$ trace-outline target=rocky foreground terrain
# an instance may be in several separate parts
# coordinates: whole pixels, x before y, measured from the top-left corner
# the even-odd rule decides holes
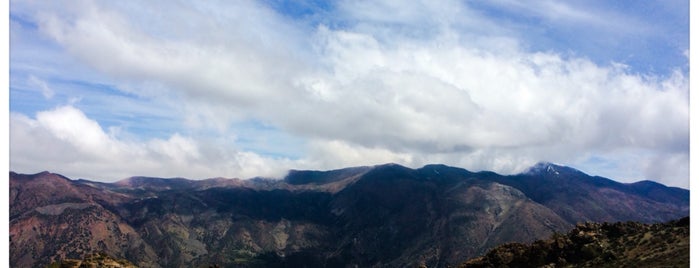
[[[545,240],[538,240],[530,244],[510,243],[497,247],[485,255],[468,261],[458,266],[462,268],[497,267],[689,267],[689,217],[678,220],[660,224],[643,224],[635,222],[601,223],[589,223],[579,224],[565,235],[557,233]]]
[[[90,267],[109,268],[138,268],[127,260],[123,259],[117,259],[113,257],[103,253],[93,253],[87,255],[82,259],[70,259],[60,260],[51,264],[46,268],[86,268]]]
[[[10,172],[10,260],[12,267],[42,267],[66,259],[82,260],[97,252],[127,261],[139,267],[293,267],[414,267],[422,265],[433,267],[453,266],[507,242],[527,243],[569,230],[578,223],[590,221],[597,222],[637,221],[644,223],[664,222],[689,215],[689,191],[648,181],[626,184],[586,174],[575,169],[541,162],[522,174],[505,176],[490,172],[474,172],[442,165],[429,165],[416,170],[393,164],[326,171],[291,171],[284,179],[222,179],[194,180],[135,177],[112,183],[70,179],[55,173],[21,174]]]

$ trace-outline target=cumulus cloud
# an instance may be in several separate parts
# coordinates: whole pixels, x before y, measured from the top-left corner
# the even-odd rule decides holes
[[[640,172],[625,174],[623,179],[664,178],[664,182],[685,187],[688,183],[688,78],[679,71],[667,76],[631,73],[623,64],[600,65],[586,58],[554,52],[528,51],[509,30],[458,1],[418,1],[410,3],[390,1],[339,1],[334,11],[338,18],[313,24],[282,15],[256,1],[241,1],[214,6],[208,3],[165,5],[167,10],[154,19],[148,8],[112,3],[84,1],[74,7],[25,7],[38,22],[39,30],[86,64],[128,86],[119,89],[157,100],[164,94],[182,103],[184,125],[191,128],[214,128],[225,133],[233,121],[258,120],[307,141],[306,154],[297,159],[272,159],[234,147],[228,152],[195,137],[174,134],[167,140],[152,139],[145,142],[127,142],[105,133],[99,125],[74,108],[64,107],[37,114],[36,120],[16,114],[12,116],[13,166],[31,167],[29,156],[37,154],[34,148],[26,148],[33,138],[50,145],[53,150],[75,149],[70,163],[87,167],[93,161],[109,174],[109,160],[124,164],[120,174],[149,173],[171,165],[186,168],[167,168],[169,176],[224,176],[234,170],[240,174],[266,175],[288,168],[322,168],[392,162],[415,166],[436,162],[457,165],[471,169],[515,173],[540,160],[583,165],[593,156],[619,163],[633,161],[619,156],[632,151]],[[593,19],[562,4],[545,3],[547,8],[575,12],[580,20]],[[58,167],[62,161],[46,156],[46,162]],[[135,164],[128,159],[145,159]]]
[[[141,142],[128,141],[108,133],[95,121],[89,118],[81,111],[72,106],[63,106],[55,109],[38,113],[34,119],[21,114],[12,113],[10,117],[11,156],[10,160],[12,168],[26,172],[38,172],[44,170],[51,170],[72,177],[114,181],[136,175],[172,177],[207,178],[225,176],[247,178],[255,176],[279,177],[288,169],[287,165],[281,165],[280,160],[268,159],[250,152],[236,151],[231,148],[221,150],[210,144],[205,144],[176,133],[167,139],[152,139]]]

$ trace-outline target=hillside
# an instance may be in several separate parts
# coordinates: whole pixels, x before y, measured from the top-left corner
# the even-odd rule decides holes
[[[590,223],[580,224],[566,234],[556,234],[545,240],[538,240],[531,244],[511,243],[496,247],[485,255],[468,261],[458,266],[464,268],[493,267],[689,267],[689,218],[683,218],[679,220],[657,224],[643,224],[635,222],[601,223]]]
[[[442,165],[429,165],[416,170],[393,164],[328,171],[292,171],[282,180],[256,178],[248,180],[218,178],[196,181],[179,178],[171,179],[135,177],[114,183],[101,183],[84,180],[74,180],[48,172],[31,175],[10,173],[10,260],[13,267],[44,266],[62,259],[82,259],[87,255],[98,252],[126,260],[140,267],[197,267],[215,264],[225,267],[305,266],[312,267],[332,267],[350,265],[369,267],[417,266],[445,267],[482,254],[495,246],[509,242],[530,242],[547,237],[555,232],[563,232],[586,220],[614,222],[618,221],[661,222],[689,215],[688,191],[652,183],[622,184],[565,167],[542,163],[520,175],[504,176],[489,172],[474,172]]]
[[[85,256],[84,259],[66,259],[55,262],[50,264],[47,268],[69,268],[92,267],[98,267],[121,268],[136,268],[136,266],[131,263],[127,260],[121,259],[116,259],[106,254],[102,253],[93,253]]]

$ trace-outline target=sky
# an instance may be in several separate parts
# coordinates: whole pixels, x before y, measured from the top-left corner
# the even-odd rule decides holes
[[[286,0],[232,1],[9,1],[10,169],[24,174],[47,170],[73,178],[114,181],[132,176],[211,178],[283,177],[289,169],[326,170],[354,166],[396,163],[415,168],[438,162],[475,171],[490,170],[503,174],[516,174],[541,161],[557,163],[623,182],[653,180],[667,185],[689,188],[689,2],[676,0],[640,1],[516,1],[512,0],[432,1],[362,0],[344,1]]]

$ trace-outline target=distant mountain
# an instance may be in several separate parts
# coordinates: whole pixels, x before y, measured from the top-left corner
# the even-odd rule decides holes
[[[10,260],[13,267],[36,267],[67,259],[80,259],[97,252],[124,259],[140,267],[198,267],[212,265],[227,267],[341,267],[347,266],[374,267],[414,266],[445,267],[482,254],[495,246],[508,242],[529,242],[568,230],[582,221],[621,221],[662,222],[689,215],[688,191],[649,182],[622,184],[605,178],[589,176],[575,169],[542,162],[522,174],[505,176],[490,172],[474,172],[442,165],[429,165],[416,170],[393,164],[326,171],[291,171],[282,181],[260,178],[245,180],[220,178],[196,181],[179,178],[170,179],[134,177],[114,183],[102,183],[83,180],[71,180],[60,175],[47,172],[31,175],[10,173]]]
[[[620,183],[606,178],[595,176],[590,176],[578,170],[549,163],[538,163],[527,171],[521,174],[513,176],[492,176],[493,181],[517,188],[534,201],[551,209],[570,223],[575,223],[588,221],[601,222],[632,221],[649,222],[660,222],[678,218],[689,214],[689,191],[684,189],[669,187],[656,183],[647,181],[630,184]]]
[[[520,243],[510,243],[496,247],[485,255],[465,262],[458,266],[462,268],[513,267],[689,267],[690,254],[689,249],[689,217],[667,223],[645,224],[633,222],[601,223],[590,223],[580,224],[566,234],[555,234],[545,240],[538,240],[531,244],[527,245]]]

